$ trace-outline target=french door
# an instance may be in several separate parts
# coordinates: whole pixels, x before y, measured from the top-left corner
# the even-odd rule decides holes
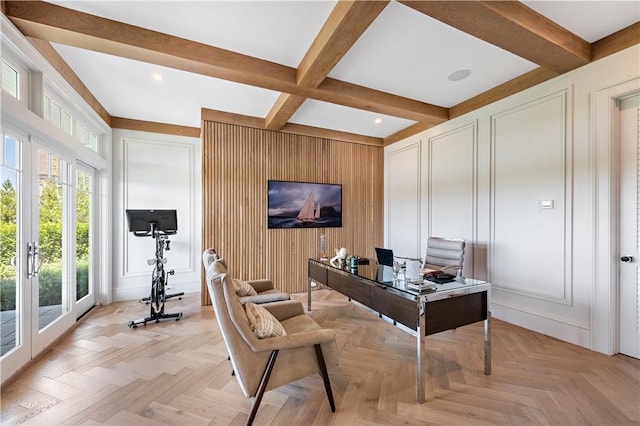
[[[30,141],[26,135],[2,133],[2,141],[0,202],[2,207],[0,221],[2,244],[0,278],[2,294],[2,340],[1,367],[3,381],[59,337],[75,323],[78,310],[85,305],[93,305],[94,298],[90,250],[90,222],[92,177],[89,170],[75,168],[72,161],[40,144]]]

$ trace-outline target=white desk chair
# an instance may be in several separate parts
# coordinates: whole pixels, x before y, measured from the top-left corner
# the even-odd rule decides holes
[[[427,244],[427,252],[422,266],[427,269],[438,270],[462,277],[462,271],[464,258],[465,240],[461,239],[455,239],[436,237],[429,237]]]

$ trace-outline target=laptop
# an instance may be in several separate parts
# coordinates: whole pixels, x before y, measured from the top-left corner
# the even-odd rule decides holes
[[[393,251],[390,249],[380,248],[376,247],[375,249],[377,257],[377,261],[379,265],[393,266],[393,262],[394,258]]]

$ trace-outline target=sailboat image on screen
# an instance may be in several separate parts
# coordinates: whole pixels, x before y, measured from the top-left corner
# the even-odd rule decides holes
[[[320,217],[320,204],[315,202],[314,193],[313,188],[296,218],[298,222],[316,222]]]
[[[269,229],[284,228],[317,228],[342,227],[342,184],[336,184],[269,180],[267,195],[268,212],[267,225]]]

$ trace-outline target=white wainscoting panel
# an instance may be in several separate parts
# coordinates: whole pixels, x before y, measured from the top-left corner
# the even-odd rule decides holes
[[[120,130],[114,134],[114,155],[117,160],[116,178],[118,182],[114,204],[114,222],[118,235],[115,250],[117,260],[113,292],[114,300],[128,300],[148,296],[153,266],[147,265],[147,259],[154,258],[155,240],[150,237],[136,237],[129,232],[125,211],[129,209],[177,209],[178,233],[170,237],[170,250],[164,253],[167,260],[165,268],[175,270],[175,275],[169,277],[170,293],[199,291],[200,273],[200,255],[199,250],[201,238],[200,155],[199,139]]]
[[[397,150],[389,152],[386,156],[386,186],[385,190],[387,206],[387,234],[386,243],[388,247],[393,249],[396,256],[414,257],[419,256],[420,242],[420,170],[419,164],[420,158],[420,144],[416,142]]]
[[[190,167],[192,163],[193,149],[188,145],[130,139],[125,139],[123,143],[124,153],[124,171],[126,186],[124,191],[125,209],[177,209],[178,233],[170,238],[170,251],[165,252],[168,260],[167,267],[177,271],[191,271],[193,267],[191,260],[193,255],[192,220],[188,210],[183,207],[193,206],[193,195],[190,189],[193,185]],[[154,257],[155,240],[149,237],[136,237],[127,231],[125,242],[123,276],[127,276],[150,273],[145,259]]]
[[[559,303],[570,304],[572,295],[571,254],[571,143],[567,128],[567,91],[561,91],[495,115],[491,119],[492,183],[492,200],[491,281],[495,288]]]
[[[464,276],[473,277],[473,244],[475,240],[475,231],[477,191],[476,187],[477,175],[476,169],[477,157],[477,139],[476,124],[473,123],[447,132],[432,138],[428,139],[428,164],[423,183],[428,189],[428,211],[426,217],[427,223],[423,239],[422,256],[426,254],[426,242],[429,236],[465,239],[466,245],[463,272]]]

